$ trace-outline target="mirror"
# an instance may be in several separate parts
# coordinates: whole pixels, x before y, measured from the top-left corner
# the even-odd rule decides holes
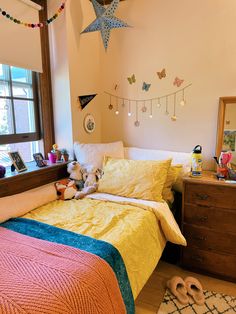
[[[231,151],[233,156],[231,163],[234,168],[236,168],[236,96],[234,97],[222,97],[220,98],[218,118],[218,130],[217,135],[216,156],[219,157],[221,152],[222,151]]]

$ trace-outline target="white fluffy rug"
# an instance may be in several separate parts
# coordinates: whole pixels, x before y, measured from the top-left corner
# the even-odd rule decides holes
[[[205,303],[203,306],[199,306],[194,303],[192,298],[188,305],[183,305],[178,302],[177,298],[170,293],[167,289],[164,298],[157,314],[236,314],[236,297],[226,295],[205,290],[204,292],[205,298]]]

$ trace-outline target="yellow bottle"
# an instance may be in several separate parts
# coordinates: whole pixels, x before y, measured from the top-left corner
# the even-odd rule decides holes
[[[202,146],[198,145],[194,147],[191,159],[191,176],[194,177],[201,177],[202,175]]]

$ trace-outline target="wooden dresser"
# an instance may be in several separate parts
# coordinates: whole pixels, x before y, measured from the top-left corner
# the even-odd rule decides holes
[[[182,266],[192,270],[210,274],[236,282],[236,184],[225,183],[217,180],[212,172],[204,172],[202,178],[196,178],[186,177],[184,180],[184,187],[182,213],[182,230],[188,244],[187,247],[182,249],[181,260]]]

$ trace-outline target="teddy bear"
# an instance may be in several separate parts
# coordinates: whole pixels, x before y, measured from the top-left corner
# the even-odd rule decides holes
[[[75,198],[78,199],[84,198],[87,195],[96,192],[98,185],[97,181],[102,177],[103,173],[103,171],[102,170],[91,165],[86,166],[81,168],[82,175],[84,182],[84,188],[80,191],[79,191],[75,194]]]
[[[82,176],[82,168],[79,162],[75,161],[71,161],[67,166],[67,171],[70,175],[69,177],[70,179],[75,181],[75,184],[78,190],[79,190],[83,189],[84,185],[84,182]]]

